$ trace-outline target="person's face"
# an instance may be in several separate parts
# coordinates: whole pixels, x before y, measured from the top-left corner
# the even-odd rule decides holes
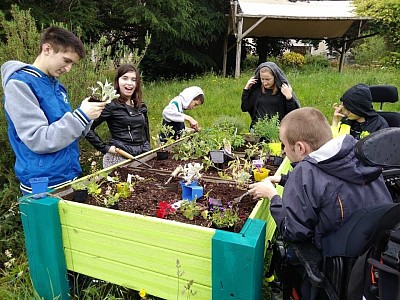
[[[54,77],[58,77],[61,75],[70,71],[74,63],[77,63],[80,59],[79,55],[75,51],[70,51],[64,52],[60,51],[56,53],[50,44],[43,45],[44,52],[47,57],[46,61],[47,61],[46,67],[43,71],[48,75]]]
[[[196,99],[197,100],[192,100],[190,104],[188,105],[187,110],[189,110],[195,108],[195,107],[200,105],[202,104],[200,100]]]
[[[353,113],[346,108],[343,104],[342,102],[343,109],[342,107],[341,112],[348,118],[346,119],[353,120],[359,120],[361,117]]]
[[[291,162],[296,162],[300,161],[304,158],[297,142],[295,145],[290,145],[287,140],[286,137],[285,132],[285,128],[280,127],[280,134],[279,132],[280,139],[283,145],[283,151],[282,149],[283,154],[287,154],[286,155]]]
[[[266,89],[272,89],[275,83],[274,77],[271,73],[267,72],[261,72],[260,75],[261,82],[262,86]]]
[[[135,90],[137,85],[136,76],[136,72],[132,71],[128,72],[121,76],[118,80],[119,87],[119,91],[121,98],[126,99],[130,99],[133,94]]]

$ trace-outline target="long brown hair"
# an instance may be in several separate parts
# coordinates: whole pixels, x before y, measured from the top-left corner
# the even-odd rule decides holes
[[[141,79],[140,74],[136,66],[135,66],[131,64],[124,64],[120,66],[119,66],[116,72],[116,75],[114,79],[114,87],[118,94],[120,94],[119,82],[119,78],[125,74],[129,72],[135,72],[136,74],[136,87],[134,92],[131,97],[131,101],[132,99],[136,108],[140,108],[142,105],[142,94]],[[121,98],[119,98],[115,100],[119,103],[124,103],[125,101]]]

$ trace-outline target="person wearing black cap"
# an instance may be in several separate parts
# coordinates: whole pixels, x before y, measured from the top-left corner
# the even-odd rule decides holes
[[[359,139],[373,132],[389,127],[385,119],[378,114],[374,109],[372,105],[372,96],[368,86],[360,83],[352,87],[345,92],[341,98],[341,104],[334,103],[333,108],[335,109],[332,120],[332,127],[340,130],[340,126],[344,124],[350,126],[350,133],[354,138]]]

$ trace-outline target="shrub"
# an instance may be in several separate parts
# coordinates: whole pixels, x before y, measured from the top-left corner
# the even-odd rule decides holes
[[[295,52],[287,52],[283,54],[281,58],[281,61],[284,66],[301,67],[305,64],[305,59],[303,55]]]
[[[306,66],[311,68],[315,70],[320,70],[326,68],[330,66],[330,62],[326,55],[319,54],[321,55],[306,55],[305,58],[305,62]]]
[[[383,37],[379,36],[374,36],[361,40],[363,41],[351,50],[351,51],[357,64],[361,64],[368,65],[372,63],[372,62],[377,63],[383,63],[385,59],[389,58],[390,54],[384,41]]]

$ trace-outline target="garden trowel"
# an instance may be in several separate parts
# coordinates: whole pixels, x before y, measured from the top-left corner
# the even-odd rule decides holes
[[[180,165],[175,168],[175,169],[171,174],[171,175],[165,183],[166,186],[172,179],[173,178],[179,174],[179,172],[181,172],[183,168],[182,165]]]
[[[246,192],[240,196],[233,199],[233,203],[239,203],[245,196],[249,195],[249,191]]]

